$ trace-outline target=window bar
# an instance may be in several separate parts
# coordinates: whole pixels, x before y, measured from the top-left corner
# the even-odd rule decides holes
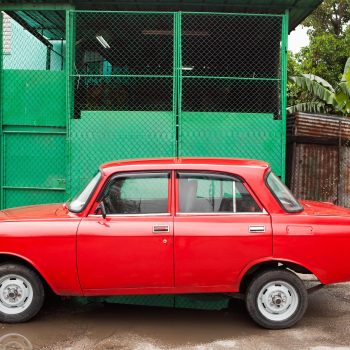
[[[236,186],[235,181],[232,181],[232,190],[233,194],[232,192],[233,200],[233,213],[236,213]]]

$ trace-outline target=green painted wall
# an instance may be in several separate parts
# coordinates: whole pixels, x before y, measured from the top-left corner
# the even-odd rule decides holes
[[[274,114],[245,113],[209,112],[182,112],[180,122],[179,153],[182,156],[237,157],[243,158],[262,159],[269,162],[278,175],[282,175],[282,124],[282,120],[274,120]]]
[[[100,164],[112,160],[134,158],[167,157],[172,157],[176,155],[175,150],[175,118],[172,112],[161,111],[86,111],[81,114],[81,119],[75,119],[71,121],[70,145],[71,155],[72,193],[76,193],[80,190],[83,183],[87,183]]]

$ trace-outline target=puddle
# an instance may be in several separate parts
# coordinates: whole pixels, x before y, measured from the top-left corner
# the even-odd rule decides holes
[[[82,305],[70,300],[50,300],[39,315],[31,322],[15,325],[0,325],[0,350],[27,350],[31,349],[60,350],[207,350],[249,349],[254,350],[296,349],[315,350],[350,350],[350,304],[340,298],[331,298],[326,288],[310,296],[310,307],[304,319],[294,329],[278,331],[268,331],[256,326],[249,318],[242,302],[233,302],[229,310],[211,311],[140,306],[96,303]],[[338,285],[332,287],[331,292],[337,295],[348,296],[350,285]]]

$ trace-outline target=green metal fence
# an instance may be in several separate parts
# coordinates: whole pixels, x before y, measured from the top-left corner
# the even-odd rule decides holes
[[[284,115],[285,58],[287,17],[280,15],[185,13],[103,12],[77,11],[72,13],[75,19],[76,29],[74,36],[76,45],[74,70],[72,74],[74,84],[74,118],[71,123],[72,185],[74,189],[91,175],[91,171],[100,163],[111,159],[168,156],[216,156],[257,158],[269,161],[277,173],[284,176]]]
[[[46,202],[61,201],[80,189],[96,170],[99,164],[113,159],[184,156],[213,156],[257,158],[269,161],[278,175],[284,176],[285,149],[286,53],[288,15],[169,12],[129,12],[57,10],[49,11],[8,11],[13,27],[10,34],[11,52],[2,55],[1,86],[2,153],[1,160],[2,177],[1,190],[3,207]]]

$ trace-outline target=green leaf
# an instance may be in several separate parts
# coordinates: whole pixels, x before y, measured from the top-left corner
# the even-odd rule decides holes
[[[342,83],[344,82],[346,82],[344,83],[349,82],[350,66],[350,57],[349,57],[346,62],[345,66],[344,67],[343,73],[341,81]]]
[[[303,90],[308,92],[308,93],[324,102],[324,103],[329,105],[336,106],[337,104],[336,98],[334,92],[329,90],[318,82],[306,76],[293,76],[295,77],[290,77],[289,80],[293,82],[299,87]]]
[[[334,92],[334,89],[331,84],[322,78],[316,75],[310,74],[302,74],[302,76],[311,80],[315,81],[331,91]]]

